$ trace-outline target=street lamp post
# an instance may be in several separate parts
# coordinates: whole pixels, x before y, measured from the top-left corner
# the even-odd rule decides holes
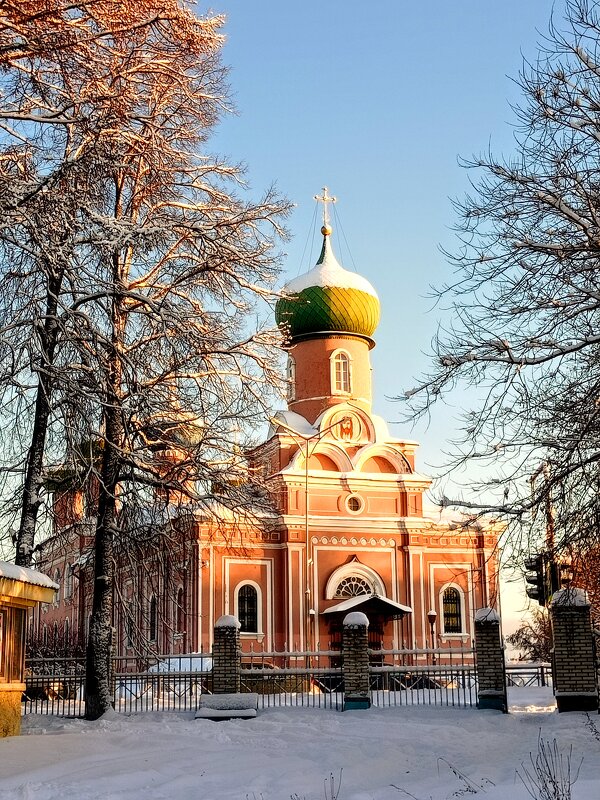
[[[313,561],[311,551],[309,523],[309,460],[323,437],[327,433],[339,425],[352,418],[345,416],[326,427],[307,437],[281,420],[276,418],[272,419],[272,423],[282,428],[291,435],[302,450],[299,440],[304,444],[303,456],[304,460],[304,500],[305,512],[304,516],[305,550],[305,577],[306,581],[305,596],[305,645],[307,650],[314,649],[315,643],[311,641],[311,617],[316,627],[313,610],[311,606],[312,595],[311,578],[311,568]],[[310,443],[314,441],[314,445],[311,450]]]
[[[437,617],[437,612],[433,609],[427,612],[427,617],[430,627],[431,646],[432,652],[432,664],[435,666],[437,662],[435,650],[435,625]]]

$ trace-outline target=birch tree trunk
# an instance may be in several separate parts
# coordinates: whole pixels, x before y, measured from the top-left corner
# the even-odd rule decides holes
[[[117,294],[113,300],[111,312],[111,345],[107,360],[106,385],[106,396],[103,409],[104,429],[98,503],[98,513],[94,545],[94,568],[93,601],[86,655],[86,719],[94,720],[111,709],[113,700],[111,676],[112,670],[113,611],[115,566],[114,551],[114,541],[117,528],[117,496],[121,469],[123,446],[122,403],[122,355],[126,318],[124,311],[123,297]],[[113,255],[113,282],[115,286],[121,285],[121,272],[118,254]]]
[[[61,290],[64,271],[60,270],[49,278],[45,318],[39,334],[40,344],[40,359],[33,424],[24,483],[21,520],[17,536],[15,564],[22,566],[31,567],[34,547],[38,513],[41,502],[41,491],[43,484],[44,453],[52,399],[53,383],[52,373],[56,348],[59,336],[59,327],[57,318],[58,298]]]

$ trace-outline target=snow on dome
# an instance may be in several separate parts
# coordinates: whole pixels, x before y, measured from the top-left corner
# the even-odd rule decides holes
[[[275,314],[277,323],[292,341],[298,337],[309,336],[316,333],[333,332],[351,333],[371,339],[380,319],[380,304],[375,290],[365,278],[342,268],[333,254],[329,240],[329,235],[325,235],[321,254],[316,266],[307,273],[289,282],[284,288],[276,305]]]
[[[337,260],[334,254],[329,240],[329,236],[325,236],[321,255],[315,267],[308,272],[290,281],[282,290],[287,294],[297,294],[307,288],[316,286],[355,289],[365,292],[378,299],[376,291],[367,279],[362,276],[344,269]]]
[[[32,569],[16,565],[17,564],[0,561],[0,578],[23,582],[24,583],[50,588],[58,590],[59,586],[50,578],[44,574]]]
[[[567,588],[556,591],[552,596],[551,605],[574,606],[590,606],[590,604],[587,593],[585,590],[578,588],[571,588]]]
[[[485,607],[477,610],[474,618],[476,622],[487,622],[498,623],[500,622],[500,618],[496,610],[489,607]]]
[[[344,617],[343,624],[344,627],[364,626],[369,627],[369,622],[368,618],[363,612],[355,611],[349,613]]]

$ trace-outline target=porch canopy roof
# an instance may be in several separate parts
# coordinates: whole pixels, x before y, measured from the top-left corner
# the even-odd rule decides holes
[[[361,611],[369,616],[369,613],[376,615],[381,615],[390,619],[399,619],[412,612],[411,608],[403,605],[384,597],[381,597],[376,594],[362,594],[348,599],[336,604],[321,612],[324,615],[329,615],[343,613],[356,610]]]

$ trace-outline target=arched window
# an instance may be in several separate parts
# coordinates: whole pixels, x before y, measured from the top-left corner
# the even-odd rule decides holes
[[[338,599],[355,597],[367,594],[373,594],[373,588],[365,579],[356,575],[351,575],[341,580],[335,592],[334,597]]]
[[[295,360],[290,356],[288,356],[287,367],[287,397],[289,402],[295,400],[295,391],[296,373],[296,369]]]
[[[177,593],[176,610],[175,621],[176,619],[176,632],[181,633],[185,632],[185,609],[184,605],[185,601],[184,591],[182,587],[180,587]]]
[[[381,597],[387,596],[384,582],[376,571],[361,563],[354,557],[351,561],[333,570],[327,581],[325,588],[325,599],[329,600],[354,597],[366,594],[372,594]]]
[[[250,584],[244,584],[238,589],[237,605],[238,619],[240,623],[240,632],[247,632],[254,633],[259,632],[258,625],[258,593],[255,587]]]
[[[67,564],[65,571],[65,579],[64,598],[67,599],[71,598],[73,591],[73,564]]]
[[[331,381],[333,394],[347,394],[351,393],[351,360],[349,355],[344,351],[337,351],[332,355],[331,362]]]
[[[60,604],[61,586],[61,573],[59,569],[57,569],[54,574],[54,581],[59,587],[55,595],[54,606],[56,607]]]
[[[443,592],[443,633],[463,633],[461,597],[459,590],[450,586]]]
[[[153,595],[150,600],[149,607],[149,637],[150,641],[156,641],[157,637],[157,598]]]

